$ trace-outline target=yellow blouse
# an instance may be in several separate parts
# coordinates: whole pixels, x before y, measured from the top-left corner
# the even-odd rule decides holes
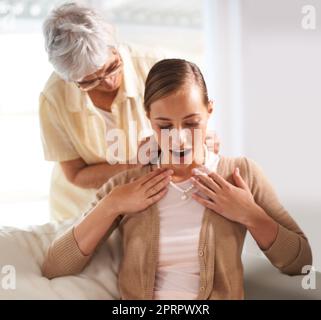
[[[67,82],[60,78],[56,73],[52,73],[40,95],[40,104],[39,111],[42,140],[45,160],[57,162],[53,170],[50,191],[50,200],[51,218],[59,221],[79,216],[86,208],[96,193],[97,189],[84,189],[71,184],[65,177],[58,162],[82,158],[88,165],[105,162],[107,152],[106,125],[102,116],[97,110],[86,92],[81,91],[73,82]],[[165,52],[136,45],[121,44],[118,49],[123,60],[123,82],[111,107],[111,112],[115,119],[118,128],[123,130],[126,136],[126,144],[121,147],[126,149],[121,152],[126,156],[119,161],[125,161],[136,155],[139,142],[152,134],[150,122],[146,116],[143,106],[143,97],[146,78],[151,67],[158,61],[166,57]],[[133,140],[138,132],[137,138]]]

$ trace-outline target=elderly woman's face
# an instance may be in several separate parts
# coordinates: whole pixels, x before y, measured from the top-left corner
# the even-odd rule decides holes
[[[188,165],[192,163],[199,163],[198,158],[204,152],[203,146],[205,142],[207,123],[212,110],[212,101],[205,106],[201,92],[196,84],[192,84],[171,95],[153,102],[150,107],[149,117],[159,145],[165,155],[167,155],[170,164]]]
[[[82,81],[78,82],[78,86],[82,89],[87,90],[85,91],[96,90],[106,92],[114,92],[120,87],[122,79],[122,60],[120,55],[116,49],[112,49],[111,54],[105,65],[100,69],[94,73],[85,77]]]

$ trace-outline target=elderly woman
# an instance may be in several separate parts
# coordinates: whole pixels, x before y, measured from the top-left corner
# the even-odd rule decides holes
[[[241,256],[245,234],[249,231],[261,249],[273,265],[288,275],[301,274],[303,266],[312,264],[311,249],[304,233],[281,204],[271,185],[258,165],[252,160],[245,157],[232,158],[216,155],[208,150],[204,143],[208,119],[213,110],[213,103],[209,101],[205,82],[197,65],[184,60],[170,59],[158,62],[150,71],[146,83],[144,105],[162,152],[154,163],[117,174],[105,184],[97,194],[97,198],[88,212],[68,230],[50,245],[43,267],[43,274],[49,278],[77,273],[81,271],[91,259],[97,247],[117,228],[121,231],[123,251],[118,278],[121,299],[240,299],[244,298],[243,281],[243,270]],[[179,133],[175,139],[167,135],[173,130]],[[186,129],[191,133],[188,139]]]
[[[140,165],[128,161],[135,158],[139,144],[152,134],[150,123],[143,110],[143,101],[144,83],[148,72],[154,63],[166,55],[143,47],[116,44],[110,26],[92,9],[72,3],[63,5],[52,11],[45,21],[43,27],[46,49],[55,72],[51,75],[40,95],[40,122],[45,159],[56,162],[52,176],[50,196],[51,217],[57,221],[79,216],[85,209],[98,189],[112,176],[117,173]],[[119,154],[112,157],[119,163],[111,165],[105,160],[111,141],[108,137],[108,132],[115,128],[122,130],[126,137],[125,143],[121,144]],[[214,138],[210,142],[213,146]]]
[[[142,103],[142,96],[144,89],[144,81],[150,68],[162,56],[151,51],[144,51],[125,45],[117,46],[109,26],[94,10],[72,3],[63,5],[52,11],[45,21],[43,27],[46,49],[55,72],[50,76],[40,96],[40,122],[45,159],[56,162],[52,175],[50,197],[51,217],[57,221],[79,216],[89,203],[99,187],[115,174],[136,165],[125,163],[130,153],[134,155],[138,141],[127,145],[127,157],[117,165],[109,165],[106,161],[107,144],[106,131],[116,127],[123,130],[129,136],[135,132],[128,126],[135,120],[141,141],[150,135],[150,124],[144,114]]]

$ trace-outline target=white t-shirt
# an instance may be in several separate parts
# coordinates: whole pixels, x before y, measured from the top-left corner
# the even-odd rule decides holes
[[[199,259],[198,254],[199,236],[205,207],[189,196],[186,200],[182,200],[182,192],[170,185],[167,194],[157,203],[160,216],[160,226],[159,257],[155,281],[154,300],[173,299],[196,299],[199,291]],[[217,165],[219,160],[219,156],[209,151],[207,160],[206,158],[205,167],[212,171],[216,171]],[[193,184],[189,179],[175,184],[185,190]],[[198,191],[194,188],[188,192],[188,195]]]
[[[103,117],[105,121],[106,125],[106,126],[107,131],[111,129],[116,128],[116,121],[115,117],[112,112],[109,112],[96,107],[96,108],[100,113]]]

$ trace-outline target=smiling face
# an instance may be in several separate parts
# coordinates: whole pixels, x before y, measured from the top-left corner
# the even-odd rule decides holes
[[[151,103],[149,110],[147,114],[150,120],[159,145],[163,153],[163,158],[167,160],[171,167],[178,167],[182,169],[188,166],[193,167],[202,163],[204,159],[204,150],[203,146],[205,142],[207,123],[212,110],[212,103],[205,104],[200,87],[194,82],[185,85],[177,91],[169,95],[159,99]]]

